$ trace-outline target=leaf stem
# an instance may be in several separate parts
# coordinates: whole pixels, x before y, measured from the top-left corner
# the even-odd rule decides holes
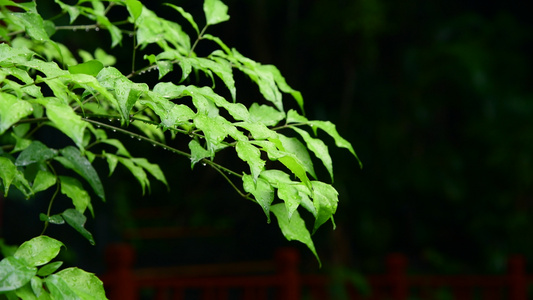
[[[187,56],[190,57],[197,45],[200,40],[203,39],[203,35],[207,29],[208,27],[208,25],[205,25],[192,46]]]
[[[59,178],[56,173],[54,168],[52,167],[50,163],[48,163],[49,166],[52,172],[56,178],[56,189],[49,203],[46,215],[48,218],[49,219],[50,218],[51,210],[53,203],[59,192],[60,188],[60,182]],[[42,230],[41,234],[42,236],[45,232],[49,224],[49,220],[46,220],[44,226],[43,230]]]

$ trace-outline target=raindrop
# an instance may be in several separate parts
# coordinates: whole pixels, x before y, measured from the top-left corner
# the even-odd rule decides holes
[[[133,37],[133,33],[129,33],[129,37]]]
[[[116,132],[116,129],[113,129],[113,132]]]
[[[152,144],[153,147],[156,147],[156,144]]]
[[[85,31],[88,32],[89,30],[88,26],[87,28],[86,26]]]
[[[72,31],[75,32],[76,30],[76,28],[73,28]]]
[[[98,125],[96,126],[99,128],[102,126]]]
[[[129,137],[133,139],[135,137],[133,135],[129,135],[131,136]]]
[[[95,31],[99,31],[100,29],[101,28],[97,27],[96,26]]]
[[[109,118],[108,121],[111,122],[114,120],[111,118]]]
[[[203,164],[202,162],[202,166],[204,166],[205,168],[206,164],[205,161]]]

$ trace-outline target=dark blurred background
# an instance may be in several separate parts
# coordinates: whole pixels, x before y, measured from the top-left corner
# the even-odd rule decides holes
[[[408,255],[412,269],[444,273],[479,272],[497,273],[505,271],[507,255],[522,253],[533,262],[533,224],[531,220],[533,165],[532,23],[528,1],[316,0],[227,0],[231,21],[212,27],[209,32],[252,59],[277,66],[291,86],[303,93],[307,117],[335,122],[340,133],[352,143],[364,166],[362,170],[347,151],[331,148],[336,175],[334,185],[340,193],[340,203],[336,218],[337,229],[332,231],[329,222],[314,235],[315,242],[326,267],[338,265],[365,273],[380,272],[386,253],[399,252]],[[160,163],[170,182],[170,194],[161,183],[153,183],[151,194],[144,197],[134,178],[124,170],[105,180],[109,203],[96,205],[96,219],[88,221],[87,227],[95,234],[97,251],[72,231],[71,260],[94,273],[103,270],[101,256],[107,243],[127,240],[137,245],[145,258],[140,264],[198,263],[261,259],[272,256],[275,247],[291,245],[300,248],[307,268],[316,271],[317,265],[309,251],[294,242],[285,241],[275,222],[268,224],[260,207],[241,199],[216,172],[197,166],[191,172],[188,160],[147,145],[135,145],[131,153]],[[7,199],[4,207],[3,232],[8,242],[17,243],[41,232],[38,215],[46,206],[35,208],[35,224],[27,223],[28,237],[14,231],[9,220],[27,211],[31,203]],[[81,48],[94,49],[101,43],[109,45],[108,34],[91,32],[78,41],[67,41]],[[140,239],[138,229],[149,223],[162,228],[173,227],[166,238]],[[119,67],[128,72],[131,48],[126,39],[122,48],[113,49]],[[203,24],[202,1],[173,1],[195,15],[198,23]],[[156,1],[144,4],[169,19],[179,21],[189,30],[182,18]],[[251,83],[242,78],[236,84],[242,101],[254,100],[258,93],[247,90]],[[66,235],[70,228],[52,228],[51,234]],[[39,9],[52,11],[58,7],[39,2]],[[108,167],[102,162],[100,174],[105,177]]]

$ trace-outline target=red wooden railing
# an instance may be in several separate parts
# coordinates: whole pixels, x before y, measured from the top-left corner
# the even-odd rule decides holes
[[[295,249],[279,249],[273,261],[157,268],[133,269],[134,252],[129,245],[115,245],[108,249],[107,255],[109,271],[101,277],[105,284],[109,299],[138,300],[143,292],[148,292],[149,299],[185,299],[220,300],[224,299],[263,300],[270,299],[289,300],[310,299],[317,300],[336,299],[329,292],[331,281],[327,276],[302,274],[299,271],[299,255]],[[525,260],[520,256],[513,256],[508,261],[508,273],[503,275],[459,275],[455,276],[425,275],[411,275],[407,273],[407,258],[400,254],[390,254],[386,261],[386,273],[379,275],[365,276],[371,293],[363,296],[353,285],[344,282],[349,299],[385,300],[430,299],[443,299],[442,292],[447,292],[447,299],[466,300],[482,299],[487,300],[505,299],[510,300],[528,300],[528,286],[533,278],[525,273]]]

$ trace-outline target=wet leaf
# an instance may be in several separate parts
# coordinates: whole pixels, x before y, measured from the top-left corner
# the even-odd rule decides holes
[[[26,265],[33,267],[43,265],[49,262],[58,255],[60,250],[63,245],[60,241],[54,239],[47,236],[39,236],[23,243],[17,250],[13,256],[25,262]]]
[[[229,20],[229,15],[227,14],[228,8],[222,1],[218,0],[205,0],[203,7],[207,23],[207,25],[212,25],[220,23]]]
[[[243,187],[246,192],[252,194],[258,203],[262,208],[267,217],[267,222],[270,223],[270,206],[274,199],[274,187],[265,180],[261,178],[255,179],[250,175],[246,174],[242,176],[243,183]]]
[[[11,291],[19,288],[30,282],[31,278],[36,274],[37,270],[35,267],[29,266],[24,261],[13,256],[10,256],[5,258],[0,261],[0,292]]]
[[[91,245],[95,245],[95,242],[91,233],[84,228],[84,226],[86,222],[86,217],[78,211],[75,209],[67,209],[61,214],[64,220],[73,228],[77,231],[90,242]]]
[[[57,151],[49,148],[40,141],[33,141],[30,145],[21,152],[15,161],[15,166],[25,166],[33,163],[42,162],[51,159],[57,155]]]
[[[6,93],[2,92],[0,95],[0,134],[2,134],[14,124],[18,121],[32,113],[33,109],[32,105],[28,101],[19,100],[16,96]]]

